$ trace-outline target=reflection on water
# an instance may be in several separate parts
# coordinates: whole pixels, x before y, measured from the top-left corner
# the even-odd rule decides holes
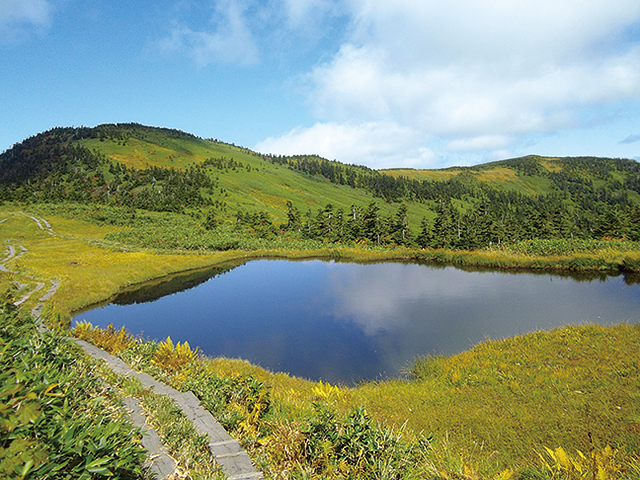
[[[135,285],[122,290],[111,302],[118,305],[127,305],[141,303],[152,302],[166,296],[192,289],[211,279],[227,272],[238,265],[233,265],[216,267],[168,276],[140,285]]]
[[[562,325],[589,322],[604,324],[624,322],[637,323],[640,319],[640,286],[632,281],[625,284],[625,277],[579,277],[486,271],[464,271],[457,268],[397,263],[359,264],[313,261],[298,262],[261,260],[250,262],[232,270],[198,272],[157,285],[147,285],[136,294],[130,292],[116,302],[138,302],[124,307],[116,303],[76,316],[77,320],[85,319],[96,325],[125,325],[132,333],[160,339],[170,335],[174,341],[187,341],[212,356],[240,357],[275,371],[285,371],[308,378],[345,383],[396,375],[419,355],[458,353],[487,338],[501,338]],[[175,293],[153,301],[148,301],[165,292]]]

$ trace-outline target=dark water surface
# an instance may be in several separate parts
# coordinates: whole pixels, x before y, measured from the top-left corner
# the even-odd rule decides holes
[[[487,338],[497,339],[568,324],[595,323],[603,325],[624,322],[634,324],[640,322],[640,285],[625,281],[624,276],[591,278],[490,271],[465,271],[450,267],[395,263],[362,264],[310,261],[259,260],[246,263],[233,269],[198,272],[149,285],[138,291],[126,292],[109,305],[79,314],[73,319],[104,327],[111,323],[119,329],[123,324],[131,333],[154,339],[171,337],[174,342],[188,342],[208,355],[245,359],[273,371],[282,371],[311,379],[346,383],[397,376],[419,355],[458,353]]]

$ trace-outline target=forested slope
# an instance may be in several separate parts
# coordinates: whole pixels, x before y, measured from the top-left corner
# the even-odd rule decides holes
[[[362,166],[348,165],[311,155],[289,156],[268,156],[211,139],[203,139],[181,131],[133,124],[108,124],[90,128],[57,127],[29,138],[0,155],[0,200],[30,203],[78,203],[127,210],[126,218],[136,219],[135,209],[184,215],[206,235],[217,232],[271,239],[279,237],[347,244],[358,243],[471,250],[533,239],[609,239],[640,240],[640,164],[633,160],[584,157],[550,158],[530,156],[474,166],[439,170],[375,170]]]

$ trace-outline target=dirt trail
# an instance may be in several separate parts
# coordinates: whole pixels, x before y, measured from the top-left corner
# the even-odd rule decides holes
[[[210,440],[208,447],[229,480],[257,480],[265,478],[255,467],[246,453],[240,446],[237,440],[232,439],[209,413],[203,409],[195,396],[190,392],[182,394],[144,374],[139,374],[111,355],[85,342],[74,339],[89,355],[106,361],[115,372],[124,369],[126,374],[137,376],[148,388],[152,388],[158,393],[169,395],[194,424],[200,433],[208,435]],[[176,467],[175,462],[171,459],[154,431],[146,426],[144,413],[135,399],[127,397],[125,404],[134,422],[145,430],[145,446],[148,450],[152,469],[160,479],[173,478]],[[41,318],[45,302],[51,298],[60,286],[60,281],[48,280],[51,285],[44,295],[40,297],[31,311],[31,315],[36,321],[39,332],[48,330]],[[0,261],[0,271],[15,274],[20,273],[7,267],[7,263],[18,259],[29,251],[24,246],[8,241],[5,258]],[[45,284],[32,276],[22,275],[23,278],[34,281],[36,286],[13,304],[19,306],[26,302],[30,297],[44,288]],[[39,229],[54,237],[55,233],[47,220],[21,213],[35,222]],[[29,285],[15,282],[21,289]],[[0,224],[6,222],[7,218],[0,220]]]
[[[0,271],[8,273],[18,274],[18,272],[7,267],[7,263],[13,261],[17,260],[29,251],[22,245],[9,243],[6,248],[6,257],[0,260]],[[44,303],[54,295],[60,285],[59,280],[50,280],[51,286],[45,295],[39,298],[38,302],[31,312],[36,319],[39,319]],[[13,304],[19,306],[28,300],[31,296],[45,287],[45,283],[39,282],[34,276],[25,276],[25,278],[35,281],[35,288],[28,292]],[[20,215],[27,216],[34,221],[39,229],[44,231],[50,235],[56,236],[50,224],[45,219],[27,215],[23,213]],[[9,219],[5,218],[0,220],[0,224],[5,222]],[[28,286],[24,284],[17,284],[21,287]]]

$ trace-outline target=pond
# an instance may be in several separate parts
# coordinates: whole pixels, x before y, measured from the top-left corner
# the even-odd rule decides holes
[[[349,384],[364,380],[398,377],[421,355],[459,353],[486,339],[498,339],[569,324],[592,323],[602,324],[637,323],[640,319],[640,286],[622,276],[571,277],[558,275],[497,271],[467,271],[455,268],[420,264],[386,263],[360,264],[313,260],[308,261],[256,260],[237,266],[192,273],[163,280],[123,293],[108,305],[76,315],[74,321],[84,320],[103,327],[112,322],[117,329],[124,325],[132,334],[161,340],[170,335],[174,342],[188,342],[208,355],[244,359],[273,371],[282,371],[310,379]]]

